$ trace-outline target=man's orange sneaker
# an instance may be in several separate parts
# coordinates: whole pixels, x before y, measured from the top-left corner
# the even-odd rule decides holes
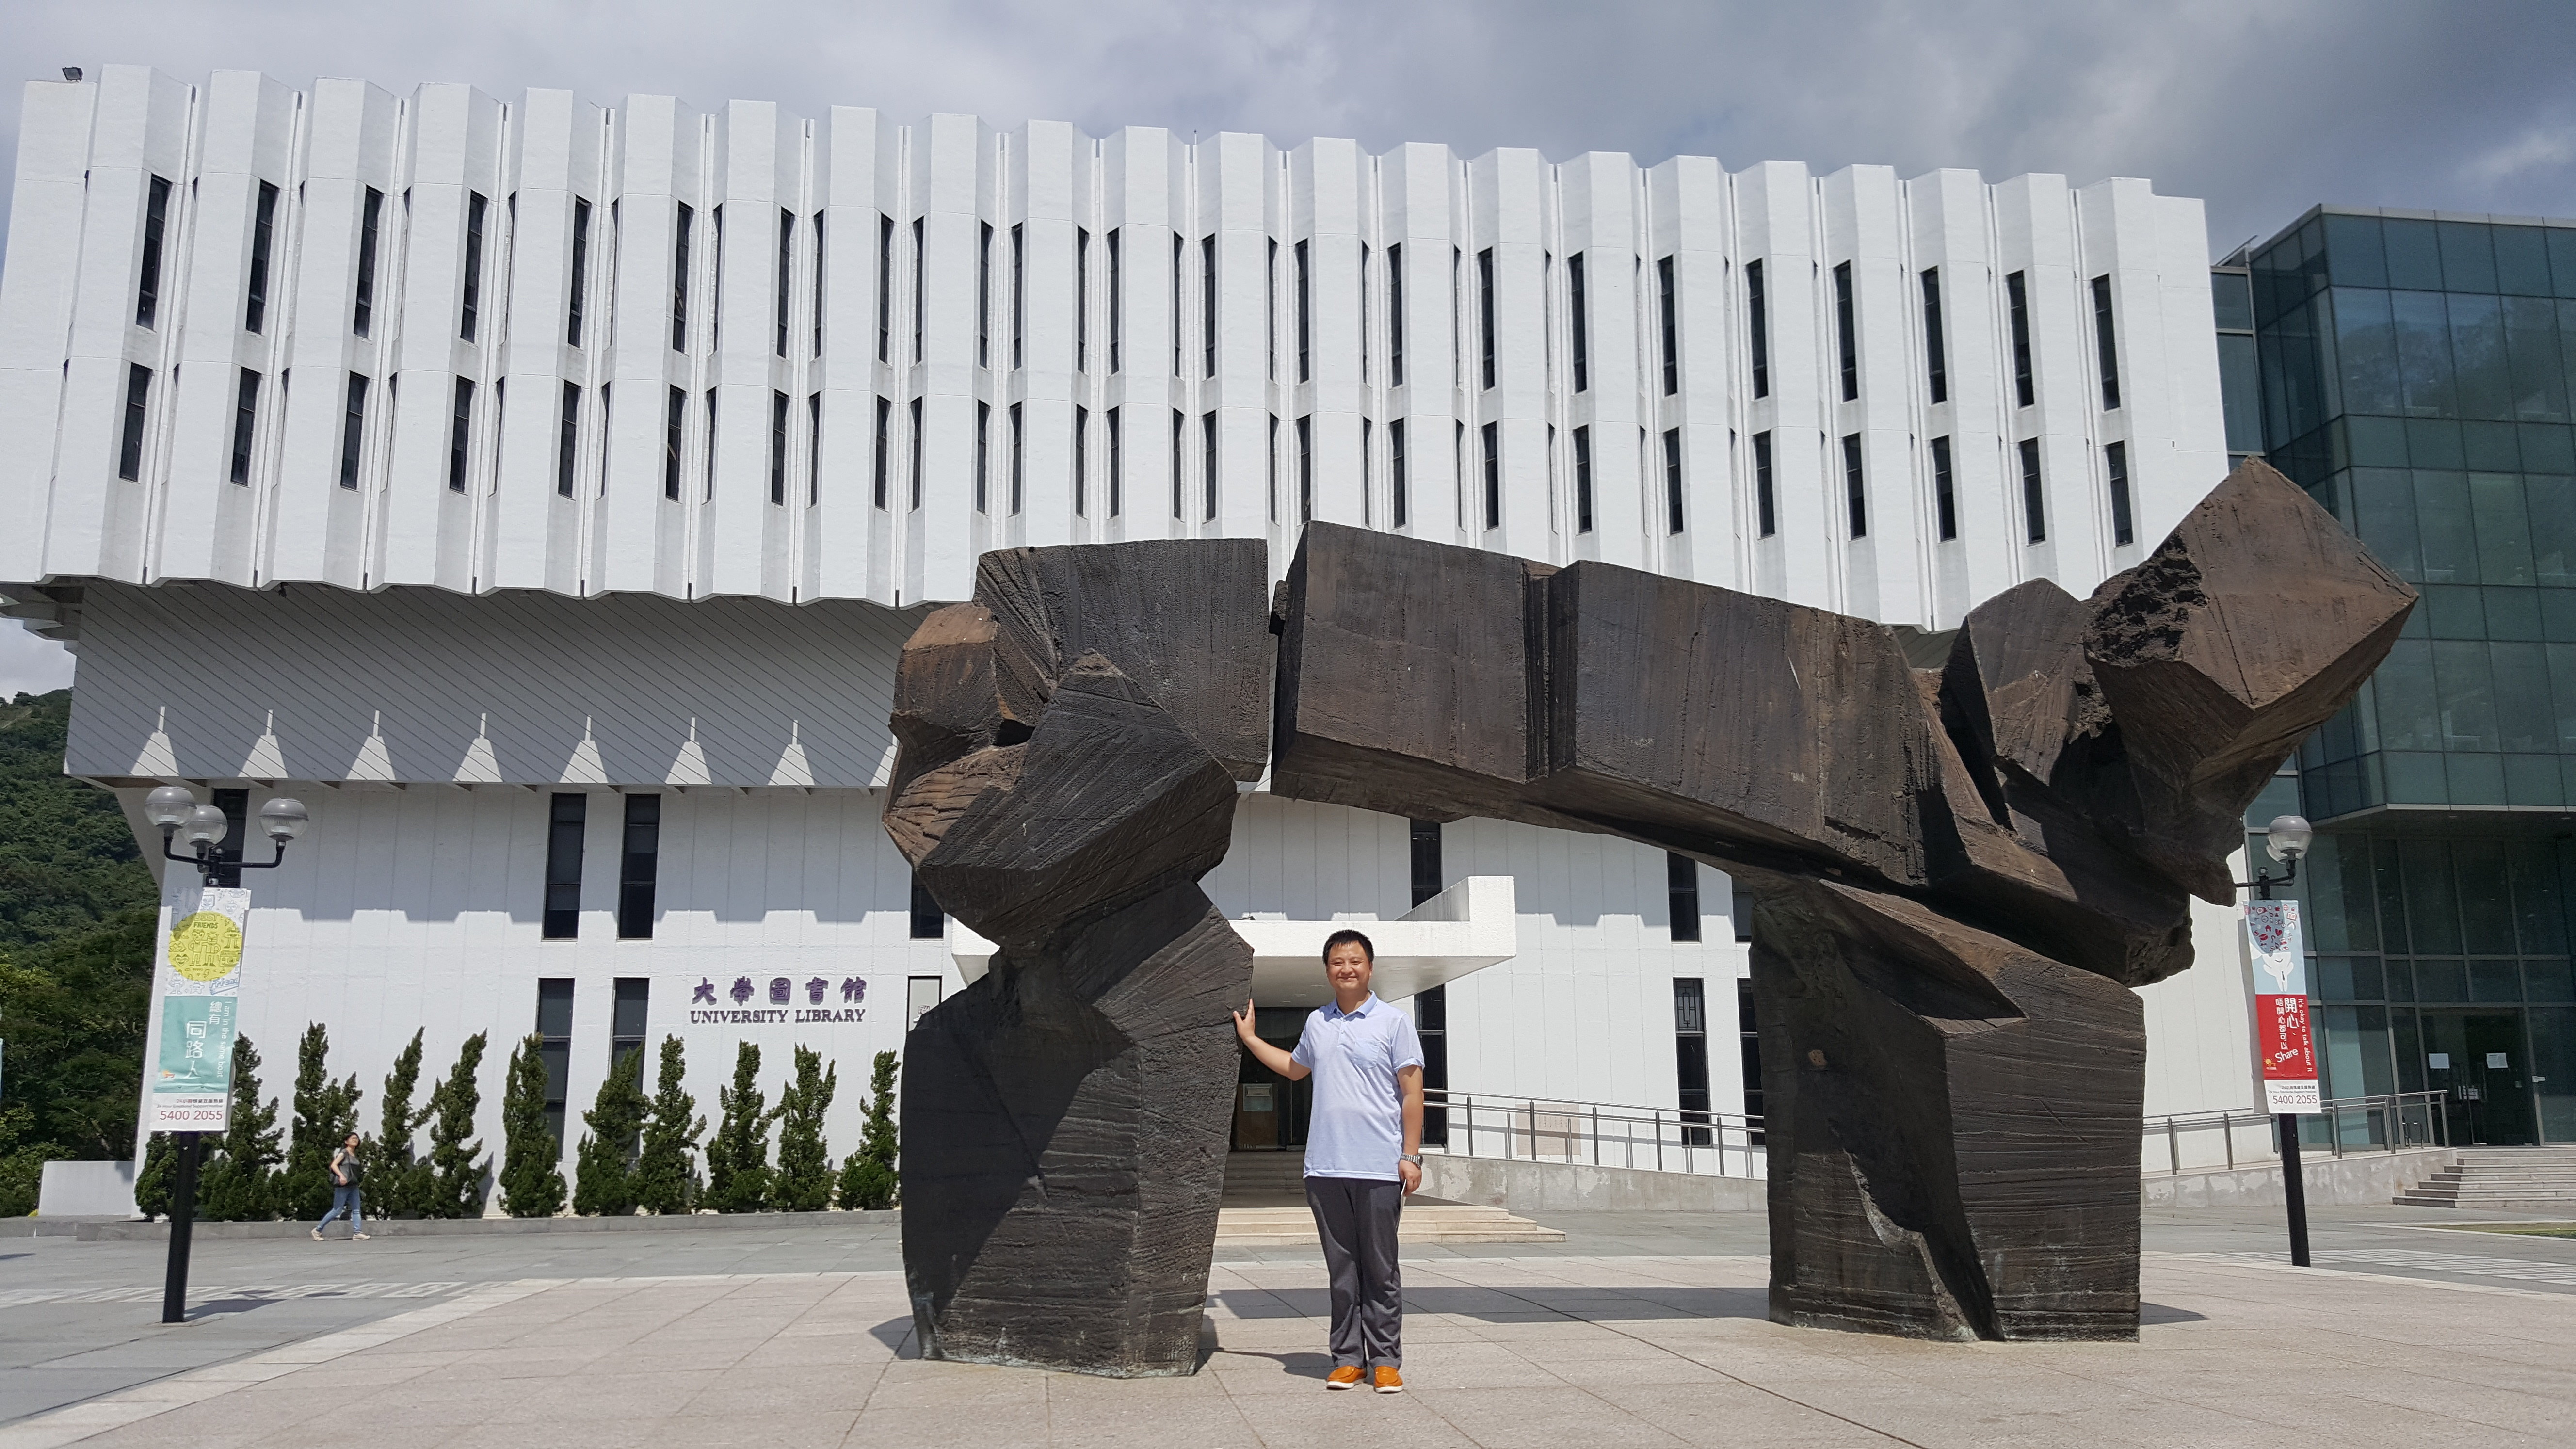
[[[1363,1376],[1362,1369],[1357,1365],[1346,1364],[1335,1367],[1326,1379],[1325,1386],[1330,1390],[1347,1390],[1358,1386]]]
[[[1405,1386],[1398,1371],[1393,1367],[1381,1365],[1374,1370],[1374,1391],[1384,1394],[1404,1393]]]

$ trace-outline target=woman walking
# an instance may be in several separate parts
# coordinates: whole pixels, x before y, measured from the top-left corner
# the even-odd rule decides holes
[[[315,1241],[324,1240],[324,1227],[345,1212],[349,1215],[353,1240],[366,1240],[371,1236],[365,1233],[360,1185],[363,1170],[359,1158],[361,1140],[358,1134],[352,1132],[333,1154],[329,1166],[333,1187],[333,1206],[311,1232]]]

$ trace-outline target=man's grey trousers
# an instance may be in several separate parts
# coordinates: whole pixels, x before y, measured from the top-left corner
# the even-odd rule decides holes
[[[1307,1199],[1316,1221],[1328,1269],[1331,1312],[1330,1348],[1336,1365],[1401,1367],[1402,1294],[1398,1262],[1398,1221],[1404,1194],[1400,1181],[1309,1176],[1304,1179]]]

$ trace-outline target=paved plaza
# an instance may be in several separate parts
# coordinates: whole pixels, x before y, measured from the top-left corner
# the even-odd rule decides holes
[[[363,1443],[388,1448],[484,1445],[1147,1446],[1712,1444],[2139,1445],[2565,1445],[2576,1431],[2576,1242],[2421,1230],[2422,1215],[2335,1208],[2319,1215],[2317,1269],[2281,1265],[2275,1219],[2259,1211],[2175,1213],[2149,1219],[2145,1324],[2138,1344],[1954,1345],[1782,1328],[1765,1319],[1759,1215],[1559,1214],[1568,1242],[1407,1253],[1407,1395],[1324,1393],[1322,1270],[1314,1253],[1282,1249],[1223,1254],[1212,1277],[1207,1366],[1193,1379],[1123,1381],[919,1360],[889,1224],[338,1242],[201,1241],[201,1306],[188,1326],[155,1325],[158,1244],[0,1238],[0,1448]]]

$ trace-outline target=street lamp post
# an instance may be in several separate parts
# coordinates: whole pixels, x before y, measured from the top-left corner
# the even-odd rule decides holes
[[[2294,1266],[2310,1267],[2310,1251],[2296,1113],[2282,1113],[2274,1116],[2282,1167],[2291,1260]],[[2268,826],[2265,850],[2274,860],[2286,864],[2286,872],[2276,880],[2265,870],[2257,870],[2253,881],[2236,883],[2237,887],[2253,889],[2260,900],[2270,901],[2274,888],[2285,888],[2295,883],[2299,861],[2309,852],[2314,830],[2306,819],[2293,813],[2276,817]]]
[[[204,883],[220,868],[262,869],[280,866],[287,844],[301,835],[309,823],[309,813],[300,801],[285,797],[272,798],[260,809],[257,820],[275,848],[270,862],[224,861],[217,851],[230,830],[229,816],[217,806],[199,803],[186,787],[165,785],[152,790],[145,800],[145,816],[161,831],[164,859],[195,866]],[[170,1233],[161,1321],[166,1325],[185,1322],[185,1302],[195,1199],[202,1151],[202,1132],[177,1131],[178,1160],[169,1211]],[[191,846],[191,854],[182,856],[173,849],[173,838],[182,834]]]

